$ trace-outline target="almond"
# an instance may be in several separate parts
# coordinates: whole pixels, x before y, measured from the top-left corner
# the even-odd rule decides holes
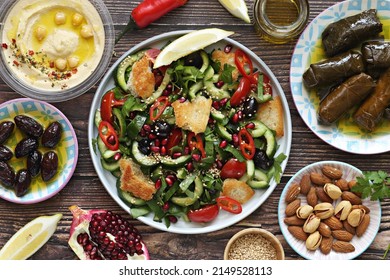
[[[336,179],[340,179],[342,177],[343,173],[341,170],[335,167],[327,165],[324,165],[321,170],[322,170],[322,173],[329,178],[336,180]]]
[[[316,194],[319,200],[323,201],[321,202],[325,202],[332,203],[333,201],[333,199],[324,191],[323,187],[318,187],[314,188],[316,189]]]
[[[343,191],[348,191],[350,190],[348,185],[348,181],[347,181],[343,178],[341,178],[335,181],[335,185],[336,185]]]
[[[324,220],[323,221],[325,224],[329,226],[331,230],[339,230],[343,228],[342,222],[334,216],[331,217]]]
[[[335,251],[341,253],[347,253],[354,252],[355,250],[355,248],[351,243],[343,241],[337,241],[333,243],[332,248]]]
[[[366,216],[365,214],[362,221],[356,228],[356,235],[359,237],[361,237],[365,232],[369,225],[370,221],[370,215],[366,214]]]
[[[322,253],[326,255],[329,254],[332,248],[333,241],[333,237],[332,236],[328,237],[323,236],[320,246],[320,249]]]
[[[345,230],[333,230],[332,232],[332,236],[336,239],[342,241],[347,241],[347,242],[352,240],[353,236],[352,234]]]
[[[306,195],[307,195],[311,187],[311,183],[310,174],[306,174],[302,176],[300,183],[301,190],[301,194]]]
[[[314,207],[318,202],[318,198],[316,193],[316,189],[315,187],[311,187],[307,195],[306,200],[307,198],[307,202],[310,206]]]
[[[295,200],[289,203],[286,207],[285,212],[286,216],[291,216],[295,215],[297,209],[300,207],[301,203],[301,199],[295,199]]]
[[[287,217],[284,219],[284,223],[291,226],[304,226],[302,225],[306,222],[305,221],[304,219],[300,219],[295,215],[293,216]]]
[[[331,181],[331,179],[324,175],[319,173],[313,172],[311,173],[310,174],[310,178],[312,182],[313,183],[320,186],[324,186],[326,183],[330,183]]]
[[[308,235],[307,233],[303,231],[302,227],[298,226],[288,226],[288,231],[296,238],[303,241],[306,241],[307,237],[308,239]]]
[[[348,222],[349,221],[345,220],[342,222],[343,224],[344,229],[353,235],[357,234],[356,233],[356,228],[351,226]]]
[[[343,191],[341,195],[341,197],[343,200],[347,200],[351,202],[352,205],[358,205],[362,203],[362,201],[360,197],[359,197],[355,194],[349,191]]]
[[[288,190],[287,191],[285,199],[286,203],[289,203],[295,200],[298,196],[300,192],[300,185],[296,183],[292,183]]]
[[[329,226],[322,222],[320,222],[320,224],[318,228],[318,230],[323,237],[330,237],[332,236],[332,232]]]

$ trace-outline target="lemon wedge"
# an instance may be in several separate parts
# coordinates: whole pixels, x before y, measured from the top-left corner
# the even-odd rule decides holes
[[[8,242],[4,246],[0,251],[0,260],[26,260],[45,244],[54,233],[57,227],[57,224],[62,217],[62,214],[57,214],[50,216],[41,216],[36,218],[28,223],[14,234]]]
[[[251,22],[248,14],[248,9],[245,0],[218,0],[225,9],[227,9],[230,13],[236,17],[241,19],[248,23],[250,23]]]
[[[162,66],[171,64],[174,61],[189,54],[202,49],[224,38],[234,34],[234,32],[228,31],[222,29],[216,28],[208,28],[190,32],[176,39],[166,46],[159,54],[156,59],[154,64],[154,68],[158,68]]]

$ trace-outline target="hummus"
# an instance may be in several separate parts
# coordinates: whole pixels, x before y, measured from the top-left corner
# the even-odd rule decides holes
[[[10,11],[5,20],[2,36],[2,49],[7,63],[13,74],[30,86],[38,90],[53,91],[59,91],[71,88],[85,81],[94,71],[102,58],[105,40],[104,27],[99,14],[93,5],[87,0],[19,0]]]

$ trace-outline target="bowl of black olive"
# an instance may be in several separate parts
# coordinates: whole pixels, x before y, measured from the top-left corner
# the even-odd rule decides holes
[[[43,101],[34,100],[29,98],[21,98],[8,101],[0,105],[0,197],[8,201],[21,204],[28,204],[37,203],[52,197],[64,188],[72,176],[78,161],[78,141],[72,125],[63,113],[52,105]]]

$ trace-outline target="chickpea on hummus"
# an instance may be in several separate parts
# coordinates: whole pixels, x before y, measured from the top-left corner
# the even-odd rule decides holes
[[[8,66],[14,75],[36,89],[40,90],[55,91],[64,90],[75,86],[86,80],[98,66],[103,54],[105,38],[103,22],[94,6],[87,0],[19,0],[13,7],[5,20],[2,39],[2,50]]]

